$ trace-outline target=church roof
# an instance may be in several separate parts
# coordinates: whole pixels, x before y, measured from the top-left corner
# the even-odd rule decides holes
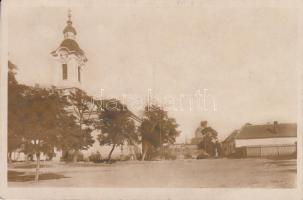
[[[279,123],[275,124],[255,125],[248,125],[244,127],[236,137],[236,139],[252,139],[271,138],[290,137],[296,137],[297,135],[297,126],[296,124],[288,123]]]
[[[78,56],[83,56],[84,58],[84,62],[88,61],[87,60],[87,58],[86,58],[83,50],[81,49],[76,41],[72,39],[65,39],[61,42],[60,46],[54,51],[50,53],[54,56],[56,56],[58,50],[63,49],[67,50],[69,53],[74,54]]]
[[[64,47],[68,49],[69,51],[73,51],[78,52],[81,54],[83,54],[83,50],[81,49],[80,48],[78,44],[75,40],[71,39],[64,39],[60,45],[60,47]]]

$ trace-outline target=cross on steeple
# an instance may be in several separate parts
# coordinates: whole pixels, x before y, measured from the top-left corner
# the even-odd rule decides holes
[[[71,9],[69,7],[68,12],[68,21],[71,21],[71,15],[72,17],[71,13]]]

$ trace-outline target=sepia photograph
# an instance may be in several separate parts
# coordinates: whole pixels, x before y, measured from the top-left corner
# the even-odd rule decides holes
[[[266,2],[228,1],[221,2],[188,0],[151,1],[147,0],[107,1],[31,1],[5,1],[1,7],[3,36],[7,35],[2,57],[1,78],[5,77],[5,89],[1,88],[1,95],[5,94],[7,100],[1,102],[6,109],[3,142],[3,167],[7,189],[111,188],[138,189],[142,191],[149,188],[184,189],[204,190],[208,188],[227,189],[261,189],[294,192],[288,199],[296,199],[302,181],[299,177],[301,142],[300,129],[300,90],[301,66],[298,56],[300,52],[300,10],[295,2],[271,1]]]

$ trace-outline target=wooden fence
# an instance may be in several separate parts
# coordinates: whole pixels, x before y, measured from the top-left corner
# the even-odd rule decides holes
[[[258,157],[262,158],[267,157],[278,157],[295,156],[297,152],[297,149],[296,144],[289,144],[285,145],[276,145],[264,146],[262,145],[258,146],[254,146],[242,147],[238,149],[237,148],[238,155],[240,155],[242,157]]]

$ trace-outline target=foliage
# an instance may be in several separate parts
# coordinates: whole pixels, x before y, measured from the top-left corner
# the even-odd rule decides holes
[[[92,118],[93,108],[94,110],[93,98],[89,96],[83,91],[79,89],[75,89],[74,91],[70,91],[67,100],[67,108],[74,114],[69,117],[70,119],[60,126],[64,129],[63,131],[69,132],[69,137],[62,138],[62,144],[61,149],[68,153],[73,152],[72,155],[67,155],[67,157],[75,157],[71,160],[78,161],[77,156],[80,155],[78,151],[81,150],[85,150],[89,148],[94,142],[93,138],[91,134],[94,128],[94,124]]]
[[[60,141],[59,145],[58,147],[64,151],[68,151],[75,150],[75,151],[84,150],[88,149],[93,143],[94,141],[90,133],[91,133],[92,129],[90,128],[86,128],[83,130],[81,130],[79,123],[75,123],[76,119],[73,115],[69,115],[64,118],[66,119],[59,122],[58,123],[58,128],[60,132],[65,134],[61,134],[57,136]]]
[[[9,61],[8,64],[8,118],[8,154],[22,147],[23,137],[21,134],[22,132],[22,123],[20,123],[19,119],[21,119],[20,112],[24,106],[24,98],[23,94],[26,90],[26,86],[19,84],[18,83],[15,77],[16,72],[17,68],[14,64]],[[10,155],[9,158],[10,160]]]
[[[193,157],[193,155],[189,152],[185,152],[184,155],[184,159],[192,159]]]
[[[96,128],[102,131],[98,136],[98,140],[101,145],[112,145],[112,148],[109,154],[108,159],[109,160],[111,159],[111,155],[115,148],[117,146],[125,144],[125,143],[132,144],[138,143],[139,139],[136,129],[134,121],[131,117],[132,113],[127,109],[127,107],[117,100],[114,99],[104,100],[97,102],[99,122]]]
[[[16,67],[10,62],[8,64],[9,71],[8,90],[8,153],[18,149],[28,155],[35,155],[37,160],[36,179],[37,181],[39,175],[40,155],[43,154],[52,157],[55,149],[73,148],[78,150],[85,149],[91,144],[91,137],[86,133],[91,131],[90,127],[83,130],[82,131],[81,126],[74,116],[68,111],[67,107],[70,105],[67,98],[66,99],[56,87],[48,88],[32,87],[19,84],[18,83],[15,78],[15,71]]]
[[[121,155],[119,158],[120,161],[127,161],[131,159],[131,155]]]
[[[89,161],[96,163],[98,163],[102,161],[102,156],[100,152],[98,150],[96,153],[92,153],[89,157]]]
[[[214,128],[207,126],[205,126],[200,129],[201,131],[202,137],[201,141],[198,145],[198,148],[201,149],[205,150],[209,155],[213,155],[215,154],[215,150],[217,146],[217,135],[218,135],[217,131],[213,129]]]
[[[167,160],[176,160],[177,158],[177,154],[173,151],[164,151],[164,155],[163,155],[166,161]]]
[[[61,127],[62,124],[66,124],[70,119],[70,118],[64,109],[64,99],[60,97],[57,91],[53,89],[37,88],[39,87],[31,88],[29,87],[26,92],[24,96],[24,106],[20,112],[20,117],[19,121],[22,125],[22,130],[24,141],[25,153],[42,153],[46,154],[54,151],[54,147],[59,147],[56,145],[60,144],[62,138],[66,136],[64,130],[65,128]]]
[[[147,142],[153,146],[154,148],[161,147],[165,144],[171,144],[175,142],[175,138],[181,133],[176,129],[178,128],[178,124],[177,124],[175,119],[173,118],[168,117],[168,112],[156,105],[150,105],[152,106],[147,106],[145,107],[144,116],[143,120],[139,128],[139,132],[141,133],[142,139],[142,143]],[[149,149],[148,144],[143,151],[145,151],[145,153],[143,153],[143,160],[146,153],[148,154]]]
[[[87,95],[87,93],[82,90],[78,89],[73,90],[75,91],[70,92],[70,93],[68,97],[68,101],[71,108],[74,113],[74,115],[78,124],[83,125],[89,126],[93,125],[93,119],[92,121],[93,113],[95,107],[93,98],[91,96]]]
[[[198,154],[197,159],[204,159],[209,158],[209,154],[204,151],[202,151]]]
[[[170,144],[174,143],[176,138],[180,133],[177,129],[178,125],[175,119],[173,118],[169,118],[167,112],[158,106],[154,105],[150,107],[146,106],[145,108],[143,121],[140,126],[139,130],[143,138],[147,140],[152,144],[157,147],[161,145],[169,143]]]

